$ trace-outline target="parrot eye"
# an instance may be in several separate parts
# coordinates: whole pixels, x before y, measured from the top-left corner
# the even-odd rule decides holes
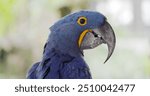
[[[83,17],[79,17],[77,21],[77,23],[81,26],[83,26],[87,24],[87,18],[82,16]]]

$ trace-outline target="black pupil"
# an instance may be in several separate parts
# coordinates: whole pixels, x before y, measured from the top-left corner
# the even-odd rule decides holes
[[[83,24],[85,23],[85,19],[80,19],[80,23]]]

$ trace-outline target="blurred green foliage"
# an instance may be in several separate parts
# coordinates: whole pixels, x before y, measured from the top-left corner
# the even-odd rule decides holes
[[[17,0],[0,0],[0,27],[1,25],[0,30],[0,35],[4,35],[2,34],[9,32],[9,30],[8,32],[9,28],[12,24],[15,18],[15,15],[13,11],[15,10],[13,10],[15,6],[15,2],[16,4]]]

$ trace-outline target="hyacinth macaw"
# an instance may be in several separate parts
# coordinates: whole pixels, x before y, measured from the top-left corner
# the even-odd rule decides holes
[[[112,28],[108,22],[107,21],[105,16],[98,12],[90,11],[78,11],[80,12],[73,13],[66,16],[61,19],[53,25],[50,28],[51,34],[50,34],[46,43],[44,47],[44,50],[42,60],[33,65],[29,71],[27,75],[28,80],[29,79],[91,79],[92,77],[88,66],[84,60],[83,57],[84,55],[83,50],[88,49],[92,49],[103,43],[108,45],[108,54],[107,58],[105,62],[109,59],[112,54],[115,47],[115,35]]]

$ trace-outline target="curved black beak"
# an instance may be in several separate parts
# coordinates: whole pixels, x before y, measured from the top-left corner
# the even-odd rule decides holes
[[[108,47],[108,54],[106,59],[104,63],[108,62],[107,61],[111,56],[114,50],[116,43],[116,38],[113,30],[110,24],[106,21],[103,26],[99,28],[99,31],[102,38],[103,39],[103,43],[106,43]]]
[[[108,48],[108,54],[106,59],[104,63],[108,62],[107,61],[111,56],[114,50],[116,42],[116,40],[114,32],[110,24],[106,21],[105,22],[101,27],[94,29],[87,31],[89,30],[86,30],[87,32],[80,47],[81,50],[88,49],[92,49],[103,43],[106,44],[107,44]]]

